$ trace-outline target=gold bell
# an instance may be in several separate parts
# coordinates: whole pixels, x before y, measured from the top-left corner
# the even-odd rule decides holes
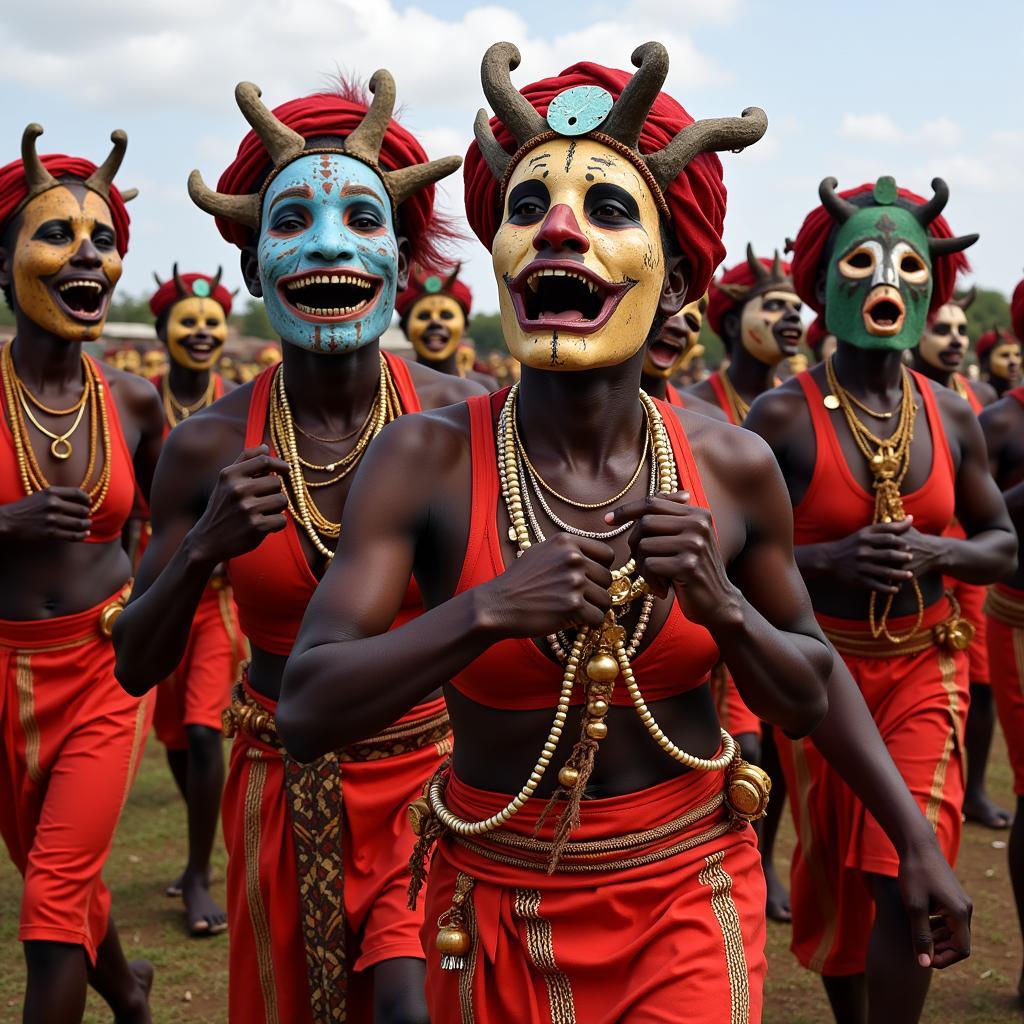
[[[764,816],[768,805],[772,779],[759,767],[740,759],[735,761],[728,771],[726,790],[726,802],[733,816],[741,821],[750,822],[755,821]]]
[[[578,782],[580,774],[576,768],[566,765],[561,768],[558,775],[558,779],[561,786],[566,789],[572,789]]]
[[[599,741],[605,739],[608,733],[608,726],[602,721],[593,721],[586,724],[586,730],[587,736],[591,739]]]
[[[410,827],[413,833],[418,837],[423,834],[424,826],[428,818],[432,816],[432,811],[426,798],[421,796],[412,802],[407,809],[407,814]]]
[[[99,630],[102,635],[107,638],[111,638],[114,625],[124,609],[124,603],[119,599],[112,602],[103,608],[99,617]]]
[[[444,956],[464,956],[470,950],[470,936],[468,932],[460,927],[448,925],[440,928],[435,941],[438,951]]]
[[[609,703],[603,698],[594,698],[588,703],[587,708],[588,713],[597,717],[602,717],[606,715],[609,709]]]
[[[958,616],[954,616],[945,622],[934,627],[934,637],[937,644],[951,651],[961,652],[967,650],[974,638],[975,628],[969,621]]]
[[[607,650],[600,650],[587,661],[585,669],[587,675],[593,682],[607,683],[615,681],[619,674],[619,663]]]

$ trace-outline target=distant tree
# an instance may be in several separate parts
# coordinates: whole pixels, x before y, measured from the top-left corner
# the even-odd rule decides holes
[[[493,351],[501,353],[507,353],[507,349],[504,339],[500,313],[479,313],[472,316],[470,321],[468,333],[475,345],[477,352],[485,355]]]
[[[0,301],[0,326],[15,326],[15,320],[13,311],[9,308],[6,302]]]
[[[145,323],[152,325],[154,318],[148,307],[148,298],[142,297],[135,297],[128,294],[115,293],[110,305],[108,319],[112,322]]]
[[[975,340],[983,333],[995,327],[1011,330],[1010,308],[1008,300],[1001,292],[978,288],[976,296],[967,313],[971,337]]]
[[[278,336],[271,324],[266,312],[264,304],[261,300],[250,297],[245,306],[232,314],[229,322],[238,328],[241,335],[276,340]]]
[[[702,324],[699,341],[705,350],[702,358],[705,366],[711,369],[718,368],[725,356],[725,346],[721,339],[711,328],[706,318]]]

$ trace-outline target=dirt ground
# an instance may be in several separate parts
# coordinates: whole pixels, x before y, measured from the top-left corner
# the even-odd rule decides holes
[[[181,870],[184,852],[182,808],[157,743],[150,741],[137,783],[125,811],[105,875],[113,893],[114,914],[130,958],[149,957],[156,969],[153,1003],[156,1024],[187,1022],[226,1023],[227,938],[193,939],[187,938],[179,902],[163,895],[164,886]],[[973,956],[966,962],[936,976],[924,1019],[929,1024],[995,1024],[1024,1020],[1012,997],[1021,961],[1021,943],[1017,932],[1006,869],[1005,832],[997,833],[973,825],[966,827],[958,872],[975,905]],[[818,979],[799,967],[788,950],[788,928],[769,925],[769,974],[763,1024],[826,1024],[831,1018]],[[19,880],[4,857],[0,861],[0,1021],[19,1021],[24,972],[20,947],[16,940]],[[990,791],[1005,806],[1011,806],[1010,781],[1001,737],[997,737],[991,760]],[[87,1024],[109,1023],[110,1013],[98,998],[90,994]],[[780,840],[780,869],[787,871],[793,833],[787,827]],[[215,895],[223,899],[224,856],[221,850],[215,862]]]

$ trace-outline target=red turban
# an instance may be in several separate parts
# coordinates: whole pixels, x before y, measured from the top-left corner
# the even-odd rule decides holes
[[[824,305],[815,293],[819,265],[827,256],[825,248],[836,222],[823,206],[819,205],[807,215],[793,244],[792,272],[796,291],[807,305],[819,313],[824,313]],[[933,286],[929,310],[933,311],[952,299],[957,273],[969,270],[969,264],[962,251],[948,256],[931,257]],[[953,233],[946,219],[941,215],[932,221],[927,230],[933,236],[939,238],[953,238]],[[839,192],[840,197],[847,199],[872,191],[875,187],[873,183],[866,183],[857,187]],[[912,204],[922,205],[926,202],[922,197],[906,189],[898,188],[899,198]]]
[[[1003,344],[1012,343],[1016,340],[1009,332],[1002,328],[994,328],[983,333],[979,338],[975,346],[975,352],[979,359],[987,354],[996,347]]]
[[[25,198],[28,191],[21,159],[12,162],[0,169],[0,226],[5,224]],[[48,154],[40,157],[45,168],[56,178],[70,177],[85,180],[97,169],[97,165],[86,159],[58,154]],[[122,258],[128,250],[130,220],[125,204],[117,187],[111,184],[109,191],[109,206],[116,235],[116,248]]]
[[[273,109],[276,118],[307,139],[322,136],[346,137],[363,121],[368,105],[335,93],[317,93],[289,101]],[[414,259],[426,265],[444,263],[444,254],[438,250],[457,234],[449,222],[434,212],[435,186],[429,185],[410,196],[399,208],[398,233],[409,239]],[[228,194],[241,195],[255,192],[270,167],[269,155],[255,131],[251,130],[242,140],[235,159],[222,174],[216,190]],[[395,120],[391,118],[380,149],[379,164],[386,170],[396,170],[427,162],[429,158],[418,140]],[[250,242],[250,228],[218,216],[215,222],[223,238],[241,248]]]
[[[451,274],[428,274],[414,270],[410,277],[408,286],[396,296],[395,308],[400,318],[404,317],[411,306],[418,300],[428,295],[439,294],[450,296],[461,306],[466,318],[470,314],[472,303],[472,294],[469,288],[457,277],[449,283],[448,278]],[[427,287],[427,282],[435,278],[435,285],[433,289]]]
[[[830,334],[824,322],[823,316],[819,315],[811,324],[808,329],[806,335],[806,343],[812,351],[817,352],[825,338]]]
[[[687,303],[703,296],[725,252],[721,239],[726,205],[726,190],[722,177],[722,165],[716,154],[708,153],[695,157],[668,188],[665,195],[672,217],[670,228],[689,263],[690,275]],[[467,153],[464,165],[466,214],[471,228],[489,251],[501,220],[499,186],[474,140]],[[630,73],[589,62],[581,62],[565,70],[559,76],[528,85],[520,91],[541,115],[546,115],[549,103],[564,90],[584,85],[596,85],[607,90],[616,100],[631,77]],[[688,112],[668,94],[660,92],[644,123],[639,142],[640,153],[647,154],[661,149],[681,130],[694,121]],[[496,117],[492,117],[489,124],[498,141],[511,154],[517,149],[512,135]]]
[[[1024,280],[1021,280],[1016,286],[1011,299],[1011,320],[1014,332],[1018,339],[1024,339]]]
[[[200,273],[187,273],[177,275],[189,293],[183,297],[179,292],[174,276],[162,283],[149,300],[149,308],[154,316],[158,317],[180,299],[191,297],[195,294],[191,288],[196,281],[205,281],[208,286],[213,286],[213,277]],[[232,304],[232,294],[227,288],[218,283],[211,293],[204,297],[210,297],[222,306],[225,316],[230,315]]]
[[[710,327],[717,335],[721,336],[721,322],[724,314],[742,303],[720,289],[718,285],[723,284],[750,287],[755,284],[755,276],[748,262],[745,260],[727,271],[716,281],[712,282],[709,288],[709,298],[706,317]],[[759,261],[770,273],[773,268],[773,260],[761,257]],[[774,287],[781,289],[793,287],[791,281],[778,281]],[[784,261],[781,265],[785,275],[789,277],[791,270],[790,264]]]

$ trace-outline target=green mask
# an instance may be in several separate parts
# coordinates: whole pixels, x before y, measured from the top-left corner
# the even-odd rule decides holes
[[[915,215],[896,203],[898,192],[893,177],[880,177],[872,193],[872,205],[857,209],[838,229],[826,278],[826,321],[829,332],[844,341],[864,349],[906,350],[917,344],[925,326],[933,284],[928,232]]]

